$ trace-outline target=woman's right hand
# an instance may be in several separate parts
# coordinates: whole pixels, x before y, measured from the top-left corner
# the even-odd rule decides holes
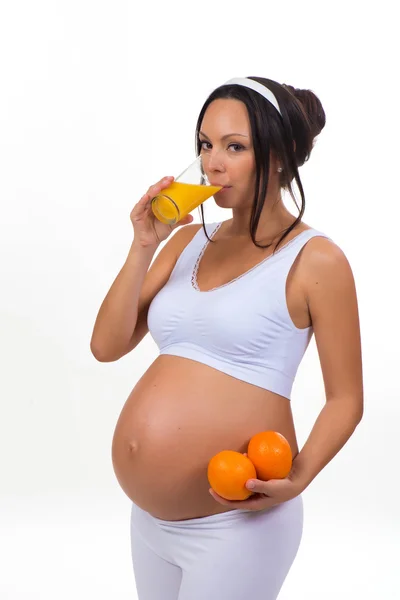
[[[148,190],[134,207],[131,212],[130,217],[134,230],[134,239],[141,247],[156,247],[168,237],[174,229],[180,226],[193,222],[193,216],[189,214],[174,225],[168,225],[161,222],[154,216],[151,206],[152,199],[169,186],[173,181],[175,177],[165,177],[157,183],[149,188]]]

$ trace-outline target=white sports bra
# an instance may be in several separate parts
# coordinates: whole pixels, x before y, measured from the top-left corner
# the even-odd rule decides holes
[[[199,291],[196,278],[200,261],[209,242],[201,226],[180,255],[168,281],[151,302],[148,313],[148,328],[161,353],[183,357],[200,362],[238,379],[271,391],[290,399],[292,387],[298,367],[313,334],[312,327],[300,329],[295,326],[289,314],[286,301],[286,282],[290,269],[303,246],[315,236],[329,237],[314,229],[305,230],[239,277],[221,286],[205,291]],[[210,239],[217,232],[222,222],[205,224]]]

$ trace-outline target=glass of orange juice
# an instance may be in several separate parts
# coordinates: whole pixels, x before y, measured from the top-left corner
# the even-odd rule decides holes
[[[163,223],[172,225],[178,222],[193,210],[221,189],[221,186],[212,186],[204,172],[202,165],[202,158],[200,154],[196,159],[189,167],[166,188],[158,195],[152,199],[152,211],[156,218]]]

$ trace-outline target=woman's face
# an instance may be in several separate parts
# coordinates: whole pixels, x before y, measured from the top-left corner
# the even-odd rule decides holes
[[[243,102],[233,99],[217,99],[208,106],[201,124],[199,136],[201,144],[201,152],[204,170],[211,184],[225,187],[213,196],[218,206],[228,208],[240,208],[251,207],[254,196],[256,168],[254,151],[252,142],[251,129],[246,107]]]

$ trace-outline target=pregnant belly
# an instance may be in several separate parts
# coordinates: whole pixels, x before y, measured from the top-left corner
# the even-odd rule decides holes
[[[200,363],[179,357],[164,355],[158,357],[137,384],[125,403],[115,429],[112,445],[112,458],[115,474],[122,489],[131,500],[154,516],[166,520],[179,520],[199,517],[231,510],[216,502],[208,492],[207,465],[212,456],[221,450],[230,449],[245,453],[251,436],[262,430],[273,429],[281,432],[288,440],[292,447],[293,457],[298,452],[289,401],[280,396],[238,380]]]

